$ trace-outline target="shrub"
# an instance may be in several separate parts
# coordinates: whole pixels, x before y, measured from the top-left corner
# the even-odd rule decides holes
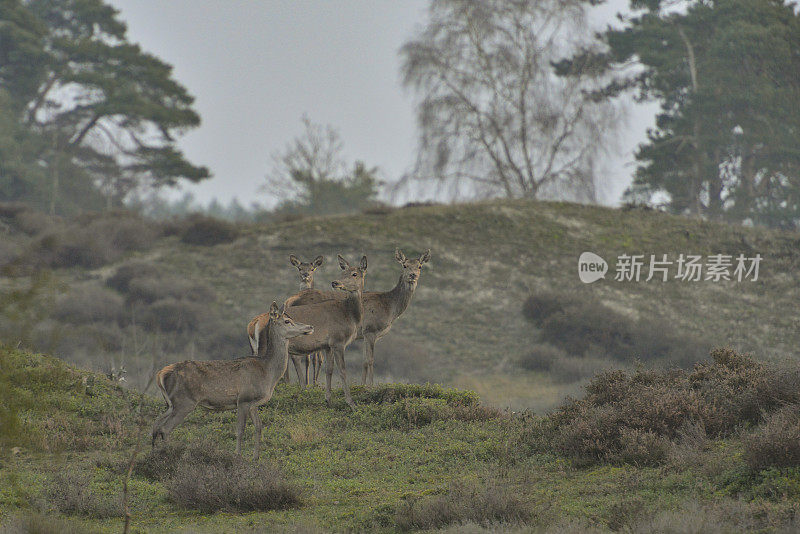
[[[525,301],[523,305],[522,313],[525,318],[538,326],[542,325],[546,319],[558,313],[564,312],[567,308],[580,306],[581,301],[576,297],[550,291],[543,291],[529,296]]]
[[[155,331],[169,332],[198,330],[201,326],[210,322],[212,315],[206,306],[196,302],[168,298],[156,301],[142,310],[141,317],[142,324],[150,330]]]
[[[203,462],[190,462],[175,471],[173,475],[165,483],[171,501],[180,506],[208,513],[219,511],[238,512],[287,509],[298,506],[301,500],[300,489],[295,485],[287,481],[282,473],[275,468],[262,464],[251,464],[236,456],[228,455],[221,455],[215,459]]]
[[[745,459],[748,465],[752,470],[757,471],[771,467],[793,467],[800,466],[800,405],[794,404],[782,408],[767,418],[764,424],[745,440]]]
[[[203,284],[172,276],[157,276],[151,278],[135,277],[128,282],[126,299],[130,303],[144,303],[148,304],[167,299],[182,300],[207,304],[217,299],[211,288]]]
[[[399,528],[405,530],[416,530],[435,529],[458,523],[471,522],[487,526],[497,523],[523,523],[532,517],[530,510],[513,489],[493,479],[484,484],[470,483],[455,483],[451,485],[446,494],[426,497],[414,500],[407,500],[400,505],[396,511],[395,520]]]
[[[691,374],[681,370],[657,371],[640,369],[630,373],[618,370],[599,373],[586,387],[586,394],[581,400],[571,399],[549,417],[538,423],[536,431],[544,434],[529,440],[535,449],[557,452],[582,464],[607,461],[652,465],[661,463],[667,458],[671,442],[679,439],[688,425],[700,424],[711,437],[729,436],[743,425],[759,423],[765,415],[786,404],[800,402],[800,389],[787,386],[800,377],[800,366],[795,363],[784,366],[767,365],[728,349],[718,349],[712,352],[712,361],[696,365]],[[773,387],[776,382],[783,385]]]
[[[517,363],[521,368],[532,371],[549,371],[554,362],[567,357],[567,354],[560,348],[550,344],[542,343],[538,343],[533,345],[528,353],[525,356],[518,358]]]
[[[226,221],[202,215],[193,215],[187,219],[186,224],[180,232],[180,238],[182,242],[193,245],[207,246],[211,246],[234,241],[239,235],[239,230],[235,225]]]
[[[18,258],[20,250],[19,246],[12,242],[8,241],[0,241],[0,267],[3,267],[12,263]]]
[[[62,297],[56,302],[53,312],[53,317],[61,321],[73,324],[89,324],[99,322],[119,322],[123,316],[123,299],[120,295],[100,287],[90,285],[79,288],[74,288],[66,295]]]
[[[540,329],[539,339],[547,344],[559,347],[573,356],[591,355],[597,357],[607,356],[621,361],[646,360],[659,360],[682,365],[690,365],[704,357],[707,352],[708,344],[685,334],[679,335],[664,325],[643,319],[635,320],[617,312],[589,296],[581,297],[576,295],[551,292],[542,292],[530,296],[523,305],[523,315]],[[520,361],[534,365],[528,358]]]
[[[50,534],[54,533],[65,534],[93,534],[101,532],[84,524],[77,525],[65,519],[51,516],[29,510],[24,513],[11,517],[0,525],[0,534]]]
[[[116,260],[127,252],[145,250],[158,238],[160,231],[155,223],[146,220],[134,214],[123,212],[106,214],[80,217],[72,224],[47,232],[35,242],[29,256],[29,261],[36,265],[57,268],[75,267],[96,268]]]
[[[551,364],[549,371],[550,376],[557,382],[564,383],[570,383],[579,381],[595,375],[599,372],[619,366],[615,362],[608,359],[588,356],[582,357],[566,356],[554,360]]]
[[[135,260],[124,264],[117,268],[114,274],[106,280],[106,285],[111,288],[121,293],[127,293],[131,282],[136,278],[145,279],[156,279],[162,275],[161,271],[153,264],[142,261]]]
[[[122,515],[122,498],[121,494],[106,493],[98,491],[90,487],[90,475],[74,470],[64,469],[55,475],[47,490],[47,502],[56,508],[59,512],[67,514],[79,514],[97,518],[103,518],[118,517]]]
[[[395,382],[399,381],[422,382],[433,381],[437,379],[438,375],[430,366],[433,359],[427,350],[421,345],[405,340],[388,337],[380,341],[377,346],[376,351],[380,351],[380,357],[375,359],[374,371],[377,376],[389,377]],[[354,352],[359,350],[354,347]]]

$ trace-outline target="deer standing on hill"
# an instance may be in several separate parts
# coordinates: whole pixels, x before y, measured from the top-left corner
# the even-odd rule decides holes
[[[263,425],[257,408],[269,401],[277,383],[287,368],[289,340],[311,335],[314,331],[312,326],[295,321],[279,310],[277,304],[273,301],[268,316],[268,322],[262,333],[263,344],[259,348],[260,356],[233,360],[185,361],[166,366],[157,373],[156,381],[168,406],[167,411],[156,419],[152,433],[152,446],[160,436],[164,440],[198,405],[207,410],[227,410],[236,409],[237,421],[237,438],[236,453],[241,455],[242,438],[249,414],[255,427],[255,447],[254,458],[258,460]]]
[[[314,289],[314,273],[324,262],[324,256],[318,256],[311,262],[301,262],[294,254],[290,254],[289,259],[290,263],[298,269],[301,279],[300,291],[308,289]],[[301,377],[298,370],[298,381],[301,387],[309,383],[309,365],[311,365],[311,372],[313,376],[313,383],[316,385],[320,369],[324,360],[324,353],[317,352],[310,355],[305,363],[305,377]],[[247,329],[249,342],[252,350],[253,355],[257,354],[258,348],[259,331],[263,329],[267,322],[268,318],[268,314],[260,314],[252,319],[248,325]],[[286,377],[288,381],[288,370]]]
[[[365,255],[358,266],[351,266],[343,257],[337,256],[343,271],[339,279],[333,281],[331,285],[342,294],[343,298],[333,298],[302,305],[284,306],[285,312],[296,320],[312,325],[315,334],[294,339],[289,345],[289,352],[297,369],[300,365],[300,359],[304,356],[323,349],[327,352],[326,365],[326,401],[330,406],[331,392],[331,383],[334,364],[338,366],[346,402],[351,408],[355,407],[351,397],[347,382],[344,352],[347,346],[356,338],[363,315],[362,290],[364,277],[367,269],[367,260]]]
[[[393,323],[409,306],[419,280],[422,265],[429,261],[431,253],[429,248],[417,259],[408,259],[401,250],[396,249],[395,258],[403,267],[403,271],[395,287],[388,292],[363,292],[364,315],[357,339],[365,339],[362,384],[374,385],[374,347],[377,340],[388,333]],[[287,299],[283,307],[291,312],[291,307],[343,298],[335,293],[315,290],[305,290]]]

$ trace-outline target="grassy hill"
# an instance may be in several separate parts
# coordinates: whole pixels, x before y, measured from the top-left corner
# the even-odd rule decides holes
[[[280,301],[297,290],[298,275],[287,259],[290,252],[307,259],[322,253],[327,259],[317,276],[319,286],[326,287],[338,271],[335,259],[337,252],[352,260],[365,253],[369,259],[367,289],[389,290],[401,272],[393,257],[395,246],[412,256],[430,247],[433,259],[425,267],[411,306],[376,348],[376,367],[382,380],[434,381],[475,390],[490,404],[501,407],[551,409],[565,394],[579,391],[581,381],[555,381],[547,371],[518,366],[538,337],[538,329],[520,314],[528,294],[549,290],[574,299],[592,300],[621,317],[671,329],[677,335],[701,339],[707,348],[722,344],[756,352],[764,359],[794,357],[800,336],[796,307],[800,235],[757,228],[739,227],[635,209],[628,211],[576,204],[503,200],[464,205],[415,207],[350,216],[316,218],[236,228],[237,239],[213,246],[190,245],[170,231],[155,231],[149,240],[89,267],[54,267],[54,283],[72,287],[60,306],[67,308],[58,316],[47,315],[53,304],[48,300],[35,318],[30,345],[97,368],[127,360],[129,371],[139,369],[140,379],[154,365],[185,358],[224,358],[248,353],[244,327],[252,316],[266,310],[273,299]],[[577,256],[591,250],[612,263],[619,254],[669,254],[673,261],[680,254],[760,254],[763,258],[758,282],[615,282],[612,275],[589,286],[577,280]],[[106,288],[108,279],[130,262],[156,269],[149,278],[164,281],[162,307],[132,314],[130,303]],[[48,230],[36,227],[17,232],[13,220],[1,240],[19,252],[24,263],[50,245]],[[175,315],[172,306],[191,298],[196,325],[179,337],[157,325]],[[75,317],[98,305],[98,300],[114,305],[115,312],[126,317],[105,328],[90,316],[77,325]],[[351,382],[360,382],[362,354],[359,345],[353,345],[346,355]],[[1,287],[11,288],[25,285],[25,278],[5,278]],[[608,365],[629,366],[634,362],[608,361]],[[211,288],[213,299],[196,287]],[[3,336],[12,342],[18,329]],[[212,342],[202,338],[208,332],[215,333]],[[140,240],[145,231],[129,231]],[[93,312],[102,319],[103,308]]]
[[[676,532],[791,531],[800,519],[800,446],[800,410],[788,417],[776,403],[797,402],[796,382],[800,368],[776,370],[724,352],[686,378],[694,384],[705,381],[728,400],[726,406],[714,408],[699,386],[697,396],[668,394],[680,386],[673,375],[635,374],[598,377],[585,398],[546,418],[512,414],[481,405],[474,393],[435,386],[384,385],[368,390],[355,388],[356,412],[350,412],[338,390],[332,408],[325,407],[320,389],[300,393],[296,386],[279,385],[273,400],[261,409],[265,442],[259,463],[250,460],[252,426],[247,427],[245,460],[234,457],[234,413],[194,413],[174,433],[169,442],[152,453],[146,445],[134,464],[128,494],[132,532],[293,532],[434,530],[444,532],[488,532],[497,527],[509,532]],[[4,347],[0,351],[0,532],[120,532],[122,524],[122,489],[131,455],[163,403],[119,387],[101,375],[73,368],[60,360]],[[624,410],[636,403],[596,404],[598,394],[642,398],[642,391],[652,391],[637,411],[649,430],[631,442],[629,429],[637,425]],[[601,412],[625,419],[627,427],[607,419],[592,431],[593,445],[579,437]],[[743,407],[752,406],[755,398],[763,409],[746,416]]]

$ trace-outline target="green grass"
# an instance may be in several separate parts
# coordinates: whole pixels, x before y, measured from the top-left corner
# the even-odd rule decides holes
[[[301,487],[302,506],[284,511],[204,514],[172,504],[164,483],[135,474],[131,480],[132,532],[205,531],[243,531],[257,527],[266,532],[292,528],[298,524],[338,531],[396,531],[397,510],[404,504],[447,493],[453,483],[480,485],[491,480],[516,494],[536,525],[569,520],[602,528],[621,528],[659,512],[681,509],[687,502],[705,506],[735,505],[740,513],[779,522],[800,504],[800,471],[792,468],[751,473],[742,459],[742,445],[738,439],[715,441],[698,462],[678,461],[656,468],[605,465],[577,469],[566,460],[550,454],[532,454],[522,437],[537,420],[528,414],[516,415],[481,406],[476,394],[432,385],[382,385],[373,389],[353,388],[357,411],[349,411],[339,390],[335,392],[333,408],[326,407],[320,388],[302,392],[295,386],[280,385],[274,398],[260,410],[265,428],[261,462],[279,468],[289,481]],[[51,513],[82,531],[120,532],[121,517],[93,518],[84,514],[56,514],[47,497],[57,473],[65,471],[89,475],[91,491],[102,501],[120,498],[124,468],[140,436],[146,439],[152,419],[164,408],[159,400],[117,388],[102,376],[75,369],[54,358],[3,348],[0,352],[0,387],[4,393],[1,409],[9,407],[5,399],[19,399],[12,411],[3,412],[3,420],[15,423],[2,427],[0,457],[0,523],[20,514]],[[197,410],[170,437],[173,444],[203,442],[205,447],[232,453],[235,441],[233,413],[208,413]],[[252,451],[252,426],[248,426],[245,453]]]

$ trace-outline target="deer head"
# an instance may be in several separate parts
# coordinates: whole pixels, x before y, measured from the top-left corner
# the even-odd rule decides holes
[[[417,259],[410,259],[406,257],[402,251],[398,248],[395,252],[395,258],[403,266],[403,271],[400,279],[413,290],[415,288],[419,280],[422,265],[429,261],[431,253],[429,248]]]
[[[279,336],[284,339],[289,339],[303,335],[307,335],[313,333],[313,326],[306,324],[296,322],[278,308],[277,303],[273,301],[269,311],[269,324],[272,328],[276,329]]]
[[[324,256],[318,256],[311,262],[301,262],[295,255],[291,254],[289,257],[290,263],[298,269],[301,277],[301,281],[307,289],[313,287],[315,270],[323,264],[324,260]]]
[[[338,255],[339,264],[342,270],[341,276],[331,284],[334,289],[338,289],[349,292],[354,292],[362,290],[367,267],[367,257],[363,256],[358,266],[352,266],[340,255]]]

